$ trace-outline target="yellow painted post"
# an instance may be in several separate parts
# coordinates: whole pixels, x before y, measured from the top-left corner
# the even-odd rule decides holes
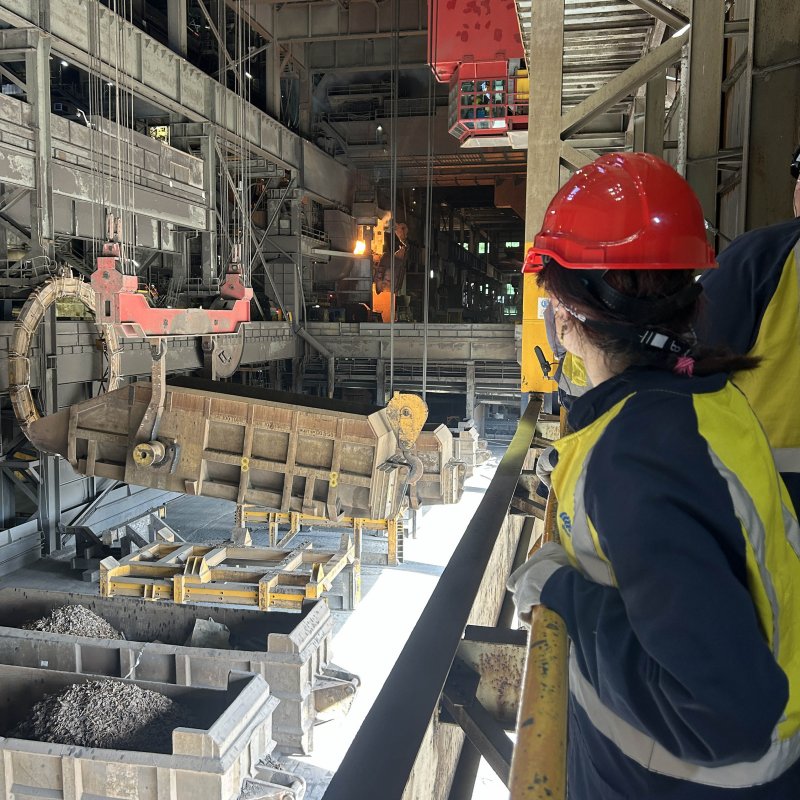
[[[354,555],[356,560],[360,562],[362,550],[363,526],[362,520],[358,519],[354,519],[353,530],[354,537],[353,541],[354,545]]]
[[[276,546],[278,535],[278,515],[275,513],[270,513],[268,520],[269,540],[269,546],[273,548]]]
[[[533,608],[531,626],[528,637],[526,659],[517,725],[517,738],[513,753],[509,785],[511,800],[564,800],[566,793],[567,704],[568,692],[568,645],[565,624],[558,614],[543,606]],[[543,542],[557,540],[556,523],[557,500],[552,489],[549,494],[545,512]],[[561,434],[565,429],[565,413],[561,411]]]
[[[547,339],[544,316],[548,301],[546,293],[537,286],[535,274],[523,274],[523,283],[522,354],[522,367],[521,371],[522,381],[522,392],[548,393],[555,390],[555,383],[549,378],[544,377],[541,366],[535,354],[536,346],[540,347],[546,359],[552,364],[554,360],[554,354]]]
[[[398,564],[398,518],[396,518],[386,520],[387,528],[387,565],[393,566]]]

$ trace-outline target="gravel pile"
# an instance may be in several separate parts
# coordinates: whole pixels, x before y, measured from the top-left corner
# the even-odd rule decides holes
[[[23,629],[54,633],[102,639],[124,639],[123,635],[102,618],[83,605],[78,604],[59,607],[53,610],[49,615],[23,625]]]
[[[12,737],[84,747],[172,753],[172,730],[177,727],[195,727],[195,720],[189,711],[162,694],[141,688],[137,685],[111,680],[98,680],[73,685],[58,693],[47,695],[32,708],[30,717],[8,735]]]

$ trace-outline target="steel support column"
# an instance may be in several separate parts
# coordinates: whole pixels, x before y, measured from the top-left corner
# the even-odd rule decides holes
[[[277,120],[281,121],[281,53],[277,36],[273,32],[273,38],[267,51],[266,66],[266,105],[268,113]],[[271,31],[276,32],[276,9],[274,5],[268,8],[271,15]]]
[[[539,0],[532,7],[529,73],[536,76],[537,98],[537,113],[536,124],[529,127],[528,143],[525,224],[525,240],[527,248],[541,227],[547,206],[560,185],[563,55],[565,0]],[[536,336],[539,331],[540,295],[534,275],[523,275],[522,293],[523,313],[522,370],[522,393],[543,390],[533,376],[537,374],[535,356]],[[482,431],[482,416],[476,412],[475,417],[478,429]]]
[[[536,76],[537,98],[536,124],[531,126],[529,133],[527,175],[525,240],[529,243],[541,225],[547,205],[559,186],[559,161],[561,146],[560,126],[561,114],[564,14],[564,0],[539,0],[532,8],[530,74]]]
[[[25,50],[25,62],[27,99],[30,106],[35,146],[34,175],[35,187],[31,197],[31,229],[30,258],[46,261],[53,257],[53,219],[51,143],[50,38],[43,35],[35,37],[35,45]],[[45,552],[52,552],[60,547],[60,466],[58,458],[44,455],[41,462],[39,493],[39,521]],[[55,304],[45,315],[42,325],[40,354],[42,378],[40,400],[45,415],[58,411],[58,382],[56,360],[57,344],[56,311]]]
[[[16,510],[16,499],[15,490],[13,484],[3,471],[0,469],[0,529],[4,530],[14,525]]]
[[[377,359],[376,364],[376,404],[383,407],[386,403],[386,363],[384,359]]]
[[[60,486],[60,458],[42,454],[41,462],[39,492],[39,523],[42,534],[44,553],[51,553],[61,547],[60,527],[61,517]],[[58,409],[58,381],[56,361],[57,339],[56,305],[54,303],[44,316],[41,327],[40,368],[42,377],[40,396],[42,408],[45,415],[54,414]]]
[[[203,160],[204,178],[204,183],[207,195],[208,223],[208,232],[201,233],[201,257],[202,283],[204,287],[210,287],[219,275],[218,259],[217,206],[217,185],[218,175],[216,133],[211,125],[207,126],[208,135],[203,137],[201,145],[201,155]],[[222,196],[228,196],[224,191]]]
[[[466,368],[466,410],[465,417],[469,419],[473,418],[475,413],[476,400],[475,366],[474,362],[468,362]]]
[[[646,87],[644,117],[644,133],[643,150],[659,157],[663,157],[664,149],[665,105],[667,83],[666,72],[662,70],[648,81]]]
[[[688,104],[680,110],[686,115],[686,163],[685,176],[700,200],[706,218],[715,228],[717,224],[717,202],[718,166],[717,157],[720,147],[721,113],[721,93],[724,45],[724,3],[709,4],[699,0],[693,0],[692,25],[689,32]]]
[[[170,48],[182,57],[186,59],[188,48],[188,33],[187,0],[167,0],[168,34],[168,39]]]
[[[51,136],[50,128],[51,108],[50,73],[50,38],[43,35],[36,37],[34,48],[26,50],[25,61],[27,99],[31,109],[32,125],[35,135],[35,188],[31,200],[31,257],[49,257],[53,255],[53,226]]]
[[[626,139],[626,143],[632,146],[633,152],[642,152],[645,148],[645,129],[646,103],[644,95],[638,95],[634,98],[631,124]]]
[[[741,232],[791,218],[792,184],[787,165],[800,137],[800,61],[798,57],[798,42],[800,38],[800,4],[793,0],[752,0],[749,36],[749,50],[752,55],[752,67],[747,71],[746,78],[750,83],[750,113],[745,136],[742,174],[744,203],[740,203]]]

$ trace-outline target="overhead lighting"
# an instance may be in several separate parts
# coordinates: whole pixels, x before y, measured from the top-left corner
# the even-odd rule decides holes
[[[245,77],[248,79],[252,79],[253,75],[246,71],[245,72]]]
[[[353,254],[357,256],[364,255],[366,252],[366,242],[363,240],[358,240],[355,245],[354,249]]]
[[[672,35],[672,38],[677,38],[681,36],[687,31],[688,31],[691,25],[692,24],[688,23],[686,25],[677,31]]]
[[[434,271],[432,268],[430,271],[430,279],[433,279],[434,277]]]
[[[69,63],[65,60],[63,60],[60,62],[62,67],[68,67],[69,65]]]
[[[111,81],[109,81],[105,84],[109,87],[113,87],[114,85],[115,84]]]
[[[377,134],[378,133],[382,133],[383,132],[383,128],[382,125],[379,124],[376,129]]]

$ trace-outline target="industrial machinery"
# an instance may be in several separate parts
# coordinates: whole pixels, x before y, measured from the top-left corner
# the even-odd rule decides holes
[[[344,517],[392,518],[399,510],[407,489],[422,476],[422,464],[412,450],[428,413],[423,400],[411,395],[397,395],[386,409],[354,409],[352,405],[280,393],[262,393],[230,384],[173,380],[167,385],[165,352],[172,336],[202,336],[208,374],[213,378],[231,376],[238,366],[253,292],[239,264],[236,248],[218,299],[209,308],[177,309],[154,307],[139,290],[135,268],[123,254],[120,223],[109,214],[106,242],[89,286],[68,275],[37,289],[16,327],[10,369],[11,398],[22,429],[41,450],[64,456],[81,475],[115,479],[141,486],[255,504],[283,512],[300,512],[335,520]],[[73,296],[95,309],[95,319],[109,342],[111,388],[119,383],[119,342],[125,338],[147,338],[152,352],[151,380],[116,390],[41,419],[30,392],[30,352],[33,336],[46,308],[64,296]]]
[[[234,248],[224,281],[220,284],[220,295],[210,308],[184,309],[153,307],[139,290],[139,281],[134,264],[129,264],[123,256],[121,248],[121,222],[109,214],[107,221],[107,239],[91,278],[91,284],[95,294],[96,319],[98,323],[115,325],[125,337],[146,338],[182,335],[208,336],[238,333],[241,325],[250,321],[250,302],[253,296],[253,290],[244,278],[238,248]]]
[[[438,82],[450,84],[449,103],[449,131],[465,147],[527,146],[529,83],[518,16],[515,4],[500,0],[488,0],[478,3],[467,0],[434,0],[429,5],[428,61]]]
[[[465,463],[454,457],[454,438],[451,431],[444,425],[431,424],[424,427],[417,443],[417,452],[423,464],[423,474],[419,481],[410,488],[409,495],[411,508],[416,510],[423,505],[448,505],[458,503],[462,497],[467,467]]]
[[[186,378],[173,378],[166,384],[162,356],[153,383],[141,382],[92,399],[35,421],[28,428],[29,438],[43,451],[63,455],[81,475],[111,478],[131,484],[258,505],[280,511],[295,511],[336,520],[345,517],[391,518],[399,510],[408,486],[422,475],[422,466],[412,449],[428,415],[424,401],[413,395],[396,395],[386,409],[354,407],[347,403]]]

